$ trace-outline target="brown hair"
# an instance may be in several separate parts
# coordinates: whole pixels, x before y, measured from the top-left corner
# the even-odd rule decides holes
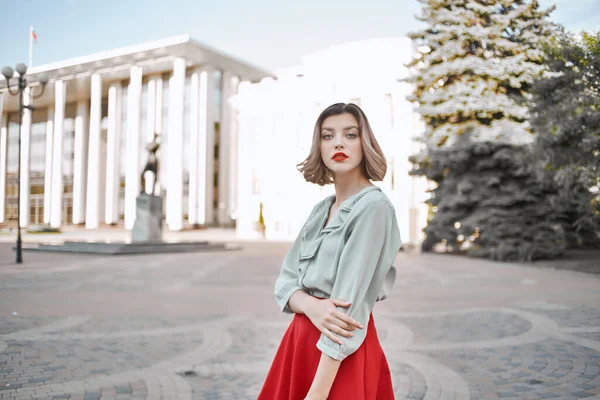
[[[387,171],[387,162],[382,150],[377,141],[373,133],[366,116],[360,107],[352,103],[336,103],[326,108],[319,116],[315,124],[311,149],[307,158],[301,163],[297,165],[297,168],[308,182],[315,183],[321,186],[335,182],[331,171],[323,164],[320,148],[322,124],[328,117],[347,113],[355,117],[358,123],[359,135],[362,144],[363,158],[361,165],[362,172],[369,180],[382,181]]]

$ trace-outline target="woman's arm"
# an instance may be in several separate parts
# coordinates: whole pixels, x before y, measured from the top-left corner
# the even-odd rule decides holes
[[[310,389],[306,397],[306,400],[326,400],[328,396],[338,371],[340,366],[341,362],[334,359],[322,353],[318,367]]]
[[[289,297],[288,306],[292,312],[306,315],[317,329],[336,343],[343,344],[342,340],[333,333],[349,338],[355,335],[351,332],[357,329],[364,329],[361,324],[348,315],[338,310],[337,307],[347,308],[352,304],[342,299],[318,299],[308,294],[301,290],[297,290]]]

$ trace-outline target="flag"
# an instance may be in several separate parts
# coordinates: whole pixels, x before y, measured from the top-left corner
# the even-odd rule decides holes
[[[30,69],[33,65],[33,46],[34,42],[37,43],[37,36],[33,27],[34,26],[30,26],[29,50],[29,67]]]

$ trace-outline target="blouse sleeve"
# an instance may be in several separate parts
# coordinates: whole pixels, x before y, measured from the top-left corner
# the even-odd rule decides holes
[[[302,230],[285,257],[278,277],[275,284],[275,294],[277,302],[281,311],[285,313],[293,313],[288,304],[289,299],[294,292],[301,289],[298,279],[298,265],[300,245],[302,238]]]
[[[281,270],[275,284],[275,296],[280,309],[283,313],[293,314],[293,311],[289,308],[288,303],[289,299],[295,291],[303,289],[302,288],[299,283],[299,275],[298,266],[300,255],[300,250],[303,233],[309,220],[312,218],[321,203],[319,203],[312,210],[306,222],[286,255],[282,264]]]
[[[391,268],[400,246],[400,236],[393,208],[384,200],[371,204],[357,215],[340,257],[336,276],[332,289],[331,298],[343,299],[352,303],[348,308],[338,307],[339,310],[349,315],[363,325],[364,329],[353,330],[354,336],[350,338],[340,337],[342,344],[335,343],[322,333],[316,346],[320,351],[337,360],[341,361],[356,351],[361,345],[365,339],[370,315],[388,273]]]

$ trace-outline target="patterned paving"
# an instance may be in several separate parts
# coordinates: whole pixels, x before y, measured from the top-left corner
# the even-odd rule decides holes
[[[278,313],[272,294],[272,285],[287,246],[282,244],[247,243],[243,251],[234,253],[173,254],[160,256],[118,257],[53,256],[19,267],[8,264],[0,265],[0,399],[255,399],[283,334],[292,317]],[[402,254],[397,259],[398,283],[391,297],[375,307],[375,320],[393,375],[396,399],[600,399],[600,281],[599,276],[438,256],[409,256]],[[9,250],[0,244],[0,257],[10,256]]]

